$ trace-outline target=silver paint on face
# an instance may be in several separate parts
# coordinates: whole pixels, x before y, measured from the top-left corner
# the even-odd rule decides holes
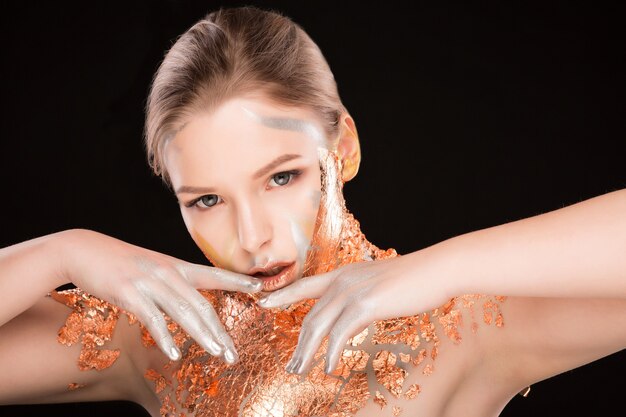
[[[293,219],[289,219],[290,223],[290,227],[293,239],[297,249],[297,261],[298,267],[297,276],[300,278],[302,275],[304,269],[304,265],[306,260],[306,256],[310,246],[310,244],[301,228]]]
[[[242,108],[248,116],[264,126],[276,129],[293,131],[302,133],[314,139],[319,145],[323,145],[325,140],[324,135],[316,125],[309,121],[291,118],[271,117],[260,115],[243,106]]]

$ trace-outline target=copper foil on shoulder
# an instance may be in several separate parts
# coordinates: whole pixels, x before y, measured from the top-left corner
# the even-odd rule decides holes
[[[102,347],[111,340],[119,315],[119,309],[104,301],[85,293],[78,289],[55,292],[49,294],[52,298],[74,309],[69,315],[64,326],[59,330],[57,340],[64,345],[70,346],[80,342],[82,346],[78,362],[79,370],[87,370],[91,369],[100,370],[108,368],[116,361],[120,354],[119,349],[107,349]]]

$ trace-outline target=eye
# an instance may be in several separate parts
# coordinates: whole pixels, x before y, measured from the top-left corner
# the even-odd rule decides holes
[[[287,171],[278,173],[273,175],[270,180],[269,186],[272,187],[282,186],[286,185],[293,180],[296,176],[300,175],[301,172],[297,170]]]
[[[187,207],[191,207],[195,206],[199,208],[209,208],[214,206],[221,201],[220,197],[214,194],[209,194],[198,198],[198,199],[194,200],[187,204]]]

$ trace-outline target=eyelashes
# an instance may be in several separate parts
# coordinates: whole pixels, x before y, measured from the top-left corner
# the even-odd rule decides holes
[[[282,187],[287,185],[290,183],[302,173],[300,170],[289,170],[291,171],[286,171],[275,174],[270,178],[270,183],[274,181],[275,186],[270,186],[271,188]]]
[[[302,174],[302,170],[296,169],[292,170],[279,172],[269,177],[268,183],[266,189],[271,189],[288,186]],[[221,197],[215,194],[207,194],[194,199],[184,204],[185,207],[190,208],[196,207],[200,209],[208,209],[218,204],[222,201]]]

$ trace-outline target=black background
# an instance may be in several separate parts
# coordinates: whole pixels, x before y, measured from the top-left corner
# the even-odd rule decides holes
[[[336,77],[342,99],[358,125],[363,155],[360,174],[344,188],[349,209],[356,215],[369,239],[381,247],[394,247],[403,254],[459,234],[541,213],[626,186],[625,66],[623,8],[595,2],[482,3],[457,5],[434,2],[385,2],[366,4],[309,1],[228,2],[147,0],[120,4],[85,2],[70,6],[62,2],[2,3],[1,118],[0,176],[2,180],[0,245],[4,246],[67,228],[89,228],[194,262],[206,262],[186,232],[174,198],[147,167],[142,148],[143,109],[150,80],[165,52],[178,35],[208,12],[222,6],[249,4],[279,10],[301,24],[322,49]],[[514,398],[502,416],[613,415],[620,408],[626,355],[620,353],[536,385],[528,398]],[[127,403],[0,407],[0,415],[45,414],[142,415],[141,409]]]

